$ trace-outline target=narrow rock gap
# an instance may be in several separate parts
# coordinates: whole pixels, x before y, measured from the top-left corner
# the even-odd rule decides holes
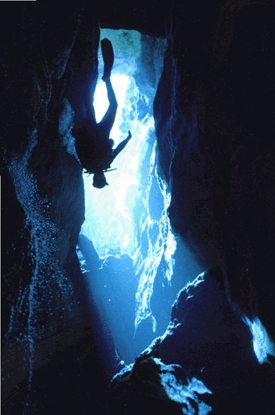
[[[101,39],[107,38],[112,42],[115,58],[111,79],[118,103],[118,109],[116,119],[110,134],[116,146],[131,129],[133,139],[114,161],[111,171],[106,173],[109,186],[99,189],[93,187],[93,176],[84,172],[83,177],[85,188],[85,218],[79,238],[79,257],[84,277],[101,316],[111,333],[114,341],[118,361],[130,363],[146,348],[157,335],[162,335],[169,321],[171,306],[176,297],[179,286],[172,281],[177,243],[172,231],[167,213],[170,201],[170,195],[167,185],[160,177],[158,171],[157,146],[154,126],[153,103],[156,89],[162,69],[166,44],[165,40],[143,35],[136,31],[101,29]],[[98,81],[91,103],[94,107],[97,123],[101,120],[108,107],[108,100],[105,86],[101,79],[103,72],[103,61],[99,47]],[[185,283],[181,278],[181,287]]]

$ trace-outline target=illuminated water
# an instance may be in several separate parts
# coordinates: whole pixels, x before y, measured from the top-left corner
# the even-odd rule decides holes
[[[106,37],[111,40],[114,48],[115,58],[111,79],[118,103],[116,120],[110,135],[116,145],[127,136],[129,129],[132,134],[132,138],[124,150],[120,153],[111,166],[116,170],[106,173],[108,185],[103,189],[97,189],[92,186],[92,177],[84,173],[86,218],[82,228],[82,233],[87,239],[82,238],[81,245],[86,244],[88,239],[92,242],[100,261],[97,266],[102,269],[91,271],[95,264],[88,253],[82,262],[84,269],[90,271],[90,286],[98,306],[108,323],[118,350],[124,359],[131,361],[141,351],[142,347],[135,338],[136,331],[141,322],[149,318],[152,326],[147,333],[149,344],[156,332],[158,317],[152,314],[151,303],[155,278],[160,270],[169,283],[173,273],[173,257],[176,247],[176,243],[170,227],[167,211],[170,201],[170,195],[165,184],[157,173],[156,146],[153,113],[153,100],[155,91],[145,75],[141,82],[138,72],[141,50],[141,34],[137,32],[102,30],[101,38]],[[99,78],[94,97],[94,105],[97,123],[101,120],[107,110],[108,102],[105,84],[101,80],[103,69],[102,59],[99,50]],[[128,273],[123,274],[122,268],[126,260],[131,262]],[[116,267],[109,271],[110,256],[116,258]],[[116,304],[121,310],[114,318],[112,304]],[[126,283],[121,288],[121,279],[128,278]],[[130,287],[127,292],[123,292],[126,284]],[[105,278],[106,284],[100,283]],[[121,314],[121,320],[117,315]]]
[[[143,119],[139,121],[136,105],[139,98],[139,92],[133,79],[126,75],[113,75],[112,80],[113,87],[117,97],[118,109],[116,120],[111,133],[111,138],[115,141],[115,146],[127,136],[129,130],[131,130],[132,138],[124,150],[115,159],[111,167],[117,170],[106,173],[108,184],[104,189],[97,189],[92,186],[92,176],[84,175],[86,208],[86,222],[83,226],[83,233],[90,236],[101,258],[110,253],[126,252],[132,256],[136,249],[134,225],[132,218],[132,211],[140,194],[140,181],[141,175],[140,166],[148,148],[147,138],[154,126],[153,117],[147,113]],[[97,120],[101,119],[104,114],[108,103],[106,95],[105,85],[101,80],[97,89],[94,103]],[[104,95],[99,95],[102,91]]]

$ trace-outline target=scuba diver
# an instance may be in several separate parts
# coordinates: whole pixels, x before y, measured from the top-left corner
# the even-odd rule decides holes
[[[117,147],[113,149],[114,142],[109,136],[115,120],[118,105],[114,91],[111,82],[111,72],[114,61],[114,54],[111,42],[107,39],[101,40],[101,47],[104,64],[104,72],[102,78],[106,85],[109,106],[104,116],[100,122],[96,124],[93,122],[94,112],[90,102],[86,102],[88,116],[83,119],[81,125],[81,129],[76,132],[77,137],[76,148],[78,155],[85,173],[94,174],[93,181],[93,186],[100,189],[108,185],[106,178],[104,173],[110,171],[111,164],[120,152],[125,148],[132,136],[130,130],[126,139],[119,143]]]
[[[127,144],[131,138],[132,136],[130,131],[128,131],[128,135],[126,139],[119,143],[117,147],[115,149],[111,149],[97,166],[92,173],[94,173],[93,182],[93,186],[98,188],[102,188],[108,185],[104,172],[112,171],[113,170],[109,170],[111,166],[111,164],[115,158],[124,148]],[[86,170],[85,173],[90,173],[90,171]],[[110,141],[114,141],[111,138]]]

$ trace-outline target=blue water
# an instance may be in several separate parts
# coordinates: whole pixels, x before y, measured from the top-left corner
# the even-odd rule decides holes
[[[126,32],[122,31],[102,30],[101,38],[106,37],[112,41],[115,54],[115,62],[111,79],[118,103],[118,110],[115,123],[110,134],[116,145],[127,136],[128,130],[132,132],[132,139],[111,165],[114,171],[107,173],[108,186],[103,189],[95,189],[92,185],[92,176],[83,175],[85,187],[85,222],[82,227],[80,242],[80,248],[84,254],[81,258],[83,271],[88,274],[89,284],[98,307],[108,324],[114,339],[118,354],[123,361],[130,362],[147,346],[158,332],[158,316],[152,312],[151,303],[156,278],[165,279],[167,283],[171,283],[174,262],[173,255],[176,249],[176,241],[172,233],[167,213],[170,201],[170,195],[167,186],[159,176],[157,168],[157,153],[153,114],[153,101],[155,90],[148,80],[150,76],[143,78],[142,83],[138,77],[138,68],[141,51],[141,34],[135,31]],[[97,121],[101,120],[108,106],[105,84],[101,80],[103,69],[102,59],[99,52],[99,78],[93,102]],[[158,64],[156,70],[159,74],[161,70]]]

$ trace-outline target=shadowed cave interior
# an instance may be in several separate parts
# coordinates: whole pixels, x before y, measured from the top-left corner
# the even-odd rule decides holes
[[[274,68],[275,56],[274,2],[270,1],[172,2],[146,2],[142,0],[126,7],[119,1],[112,10],[103,0],[99,6],[88,2],[54,5],[49,2],[1,4],[1,22],[5,35],[1,41],[5,102],[2,106],[3,122],[1,126],[2,243],[2,410],[5,415],[53,414],[154,415],[160,412],[191,415],[274,414],[275,351],[273,251],[274,243]],[[112,41],[115,57],[111,79],[118,102],[116,121],[110,135],[116,144],[132,132],[132,139],[106,174],[109,185],[102,189],[92,187],[92,176],[85,173],[81,165],[82,127],[87,119],[92,132],[107,108],[100,43],[104,37]]]

